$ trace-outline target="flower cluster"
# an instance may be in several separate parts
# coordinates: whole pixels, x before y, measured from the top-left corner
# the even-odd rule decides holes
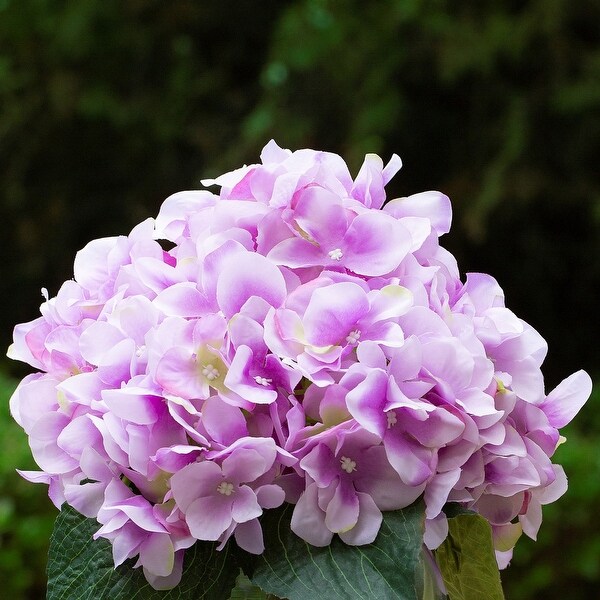
[[[454,257],[437,242],[450,229],[451,205],[440,192],[426,192],[386,202],[384,187],[402,165],[397,155],[385,166],[377,155],[368,155],[354,180],[339,155],[309,150],[290,152],[270,142],[261,153],[262,164],[246,166],[203,184],[220,186],[219,196],[207,190],[176,193],[164,202],[156,219],[143,222],[128,235],[94,240],[76,255],[73,280],[65,282],[53,299],[46,294],[39,319],[16,327],[9,357],[27,362],[39,371],[24,378],[11,399],[11,412],[27,434],[40,472],[21,472],[26,479],[49,484],[49,496],[58,507],[65,502],[102,524],[95,536],[111,540],[115,565],[134,556],[155,588],[170,588],[179,581],[184,550],[200,539],[225,544],[232,535],[240,547],[258,555],[264,548],[260,514],[285,502],[294,504],[291,529],[310,544],[325,547],[336,533],[346,544],[368,544],[376,538],[384,512],[406,507],[422,496],[426,506],[425,545],[435,549],[448,534],[443,505],[455,501],[482,514],[492,525],[502,566],[521,531],[534,538],[541,523],[541,506],[559,497],[567,489],[564,471],[550,460],[561,439],[557,430],[571,420],[589,396],[591,384],[588,374],[579,370],[546,395],[540,367],[547,351],[545,339],[504,305],[503,291],[491,276],[474,273],[462,283]]]

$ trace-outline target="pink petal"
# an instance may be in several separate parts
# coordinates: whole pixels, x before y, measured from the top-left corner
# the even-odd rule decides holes
[[[197,539],[201,540],[216,541],[225,532],[232,522],[232,505],[233,501],[232,496],[227,497],[216,492],[213,496],[199,498],[195,500],[188,506],[185,514],[187,523],[191,534]]]
[[[149,394],[145,388],[129,387],[125,387],[117,390],[104,390],[102,393],[102,398],[111,412],[118,417],[130,422],[142,425],[150,425],[156,422],[160,415],[164,413],[163,406],[163,399],[159,397]]]
[[[225,316],[229,318],[238,312],[247,300],[253,296],[257,296],[264,299],[275,308],[279,307],[285,299],[286,295],[285,281],[281,272],[274,263],[261,255],[247,252],[237,254],[223,264],[223,270],[218,278],[216,294],[218,303]]]
[[[335,283],[326,287],[316,289],[312,295],[304,316],[304,322],[306,338],[315,346],[337,345],[345,342],[345,338],[363,316],[367,314],[369,307],[367,296],[362,288],[353,283],[346,282],[342,283]]]
[[[258,555],[262,553],[265,549],[262,529],[258,519],[253,519],[239,524],[235,529],[234,534],[236,542],[240,548],[250,553]]]
[[[233,494],[232,515],[233,519],[238,523],[242,523],[259,517],[263,512],[257,500],[256,494],[249,486],[243,485],[236,489]]]
[[[275,245],[269,252],[267,256],[273,263],[293,268],[307,267],[318,265],[322,265],[326,262],[330,261],[326,259],[322,249],[307,240],[299,238],[288,238]]]
[[[379,369],[373,369],[368,372],[367,377],[347,394],[346,399],[348,410],[358,423],[367,430],[382,437],[387,427],[387,419],[383,411],[385,401],[388,382],[388,377],[386,373]]]
[[[592,382],[590,377],[585,371],[580,370],[562,381],[555,389],[551,391],[541,404],[540,407],[546,414],[551,425],[557,428],[561,428],[570,422],[575,416],[590,396],[592,388]]]
[[[359,505],[359,513],[357,522],[350,530],[339,532],[339,536],[346,544],[353,545],[364,545],[374,542],[380,529],[383,518],[382,514],[369,494],[360,492],[356,492]]]
[[[302,494],[294,508],[291,521],[291,529],[297,535],[313,546],[322,547],[329,545],[334,534],[329,530],[325,524],[325,513],[319,508],[317,500],[318,496],[318,487],[312,482]]]
[[[173,285],[160,292],[157,297],[153,300],[153,304],[167,316],[190,317],[198,317],[210,311],[210,306],[207,299],[197,288],[195,283],[191,282],[182,282]]]
[[[167,534],[154,534],[149,536],[142,544],[140,548],[139,564],[143,565],[144,569],[153,574],[162,577],[166,577],[172,573],[174,566],[174,549],[171,537]]]
[[[369,212],[358,215],[352,222],[344,239],[347,252],[342,260],[349,269],[361,275],[377,276],[384,275],[395,269],[409,252],[412,244],[412,239],[409,231],[397,221],[383,212]]]
[[[451,223],[452,215],[451,203],[448,197],[440,192],[434,191],[429,191],[412,195],[408,197],[400,198],[391,201],[382,209],[396,218],[409,217],[413,216],[418,217],[425,217],[429,219],[438,236],[449,232]]]
[[[390,463],[406,484],[413,486],[417,486],[424,482],[435,472],[436,456],[435,452],[428,448],[423,447],[419,442],[400,432],[394,433],[393,428],[391,433],[386,436],[384,442],[387,456]]]
[[[204,461],[199,463],[193,463],[182,469],[173,475],[170,483],[174,498],[178,506],[182,511],[186,512],[190,504],[197,498],[201,496],[212,496],[223,479],[221,468],[215,463],[208,461]]]
[[[328,529],[336,533],[341,532],[345,532],[352,528],[356,525],[359,515],[359,500],[356,492],[352,484],[342,480],[337,485],[333,497],[327,506],[326,512],[325,523]]]

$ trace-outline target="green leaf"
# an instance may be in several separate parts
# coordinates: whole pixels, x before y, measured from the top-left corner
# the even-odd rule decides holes
[[[92,540],[92,534],[99,529],[98,523],[81,515],[71,508],[64,505],[56,520],[55,527],[50,542],[48,566],[48,585],[47,600],[220,600],[230,598],[236,577],[239,572],[238,561],[234,554],[235,546],[228,544],[222,551],[217,552],[215,543],[197,543],[186,552],[181,583],[172,590],[160,592],[153,589],[147,582],[140,568],[133,569],[134,560],[130,560],[114,570],[111,546],[105,539]]]
[[[253,585],[246,575],[241,572],[236,581],[236,585],[230,596],[229,600],[280,600],[276,597],[266,593],[257,586]]]
[[[499,572],[494,553],[491,528],[488,522],[478,514],[470,514],[460,514],[448,520],[449,526],[449,535],[439,548],[435,551],[436,560],[441,571],[450,600],[504,600]]]
[[[373,544],[362,546],[348,546],[336,537],[329,546],[322,548],[311,546],[295,535],[289,527],[293,506],[287,505],[275,511],[268,511],[262,520],[266,549],[258,560],[251,580],[265,591],[290,600],[370,599],[387,600],[421,600],[423,593],[423,565],[421,560],[424,520],[424,505],[420,502],[402,510],[384,513],[384,520],[377,538]]]

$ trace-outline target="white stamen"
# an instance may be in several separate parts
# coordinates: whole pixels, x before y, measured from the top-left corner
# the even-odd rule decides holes
[[[213,381],[219,377],[219,371],[215,368],[214,368],[212,364],[209,364],[204,366],[202,373],[209,381]]]
[[[361,331],[359,330],[352,330],[346,338],[346,342],[351,345],[356,344],[359,340],[361,335]]]
[[[390,428],[397,423],[397,417],[395,411],[391,410],[386,413],[387,419],[387,426],[388,430]]]
[[[272,383],[272,379],[259,376],[255,376],[254,379],[258,384],[264,386],[268,386]]]
[[[349,458],[344,456],[342,456],[340,461],[341,463],[341,468],[348,473],[351,473],[356,470],[356,462]]]
[[[343,257],[343,253],[341,249],[340,248],[336,248],[328,253],[328,256],[333,260],[339,261]]]
[[[234,489],[234,485],[230,482],[221,482],[217,487],[217,491],[221,494],[226,495],[224,496],[229,496],[233,493]]]
[[[137,358],[141,357],[144,352],[145,352],[147,346],[143,345],[138,347],[137,348],[135,352]]]

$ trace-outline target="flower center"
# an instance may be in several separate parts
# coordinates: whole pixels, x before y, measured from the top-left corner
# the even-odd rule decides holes
[[[206,377],[207,380],[212,381],[213,381],[219,377],[219,372],[212,364],[208,364],[203,366],[202,374]]]
[[[351,473],[356,470],[356,462],[354,461],[350,458],[343,456],[342,456],[340,461],[341,465],[341,467],[345,472],[350,473]]]
[[[335,248],[337,249],[331,250],[328,254],[328,256],[333,260],[339,261],[343,257],[343,253],[341,249],[339,248]]]
[[[234,491],[234,487],[233,483],[224,481],[220,483],[217,487],[217,491],[221,494],[226,496],[230,496],[233,492]]]
[[[386,413],[387,419],[387,428],[389,429],[394,425],[397,423],[397,417],[395,411],[391,410]]]
[[[347,343],[352,345],[356,344],[359,340],[361,335],[361,331],[359,330],[354,330],[350,332],[346,338]]]
[[[254,379],[259,385],[267,387],[268,386],[272,383],[272,379],[259,376],[255,376]]]

